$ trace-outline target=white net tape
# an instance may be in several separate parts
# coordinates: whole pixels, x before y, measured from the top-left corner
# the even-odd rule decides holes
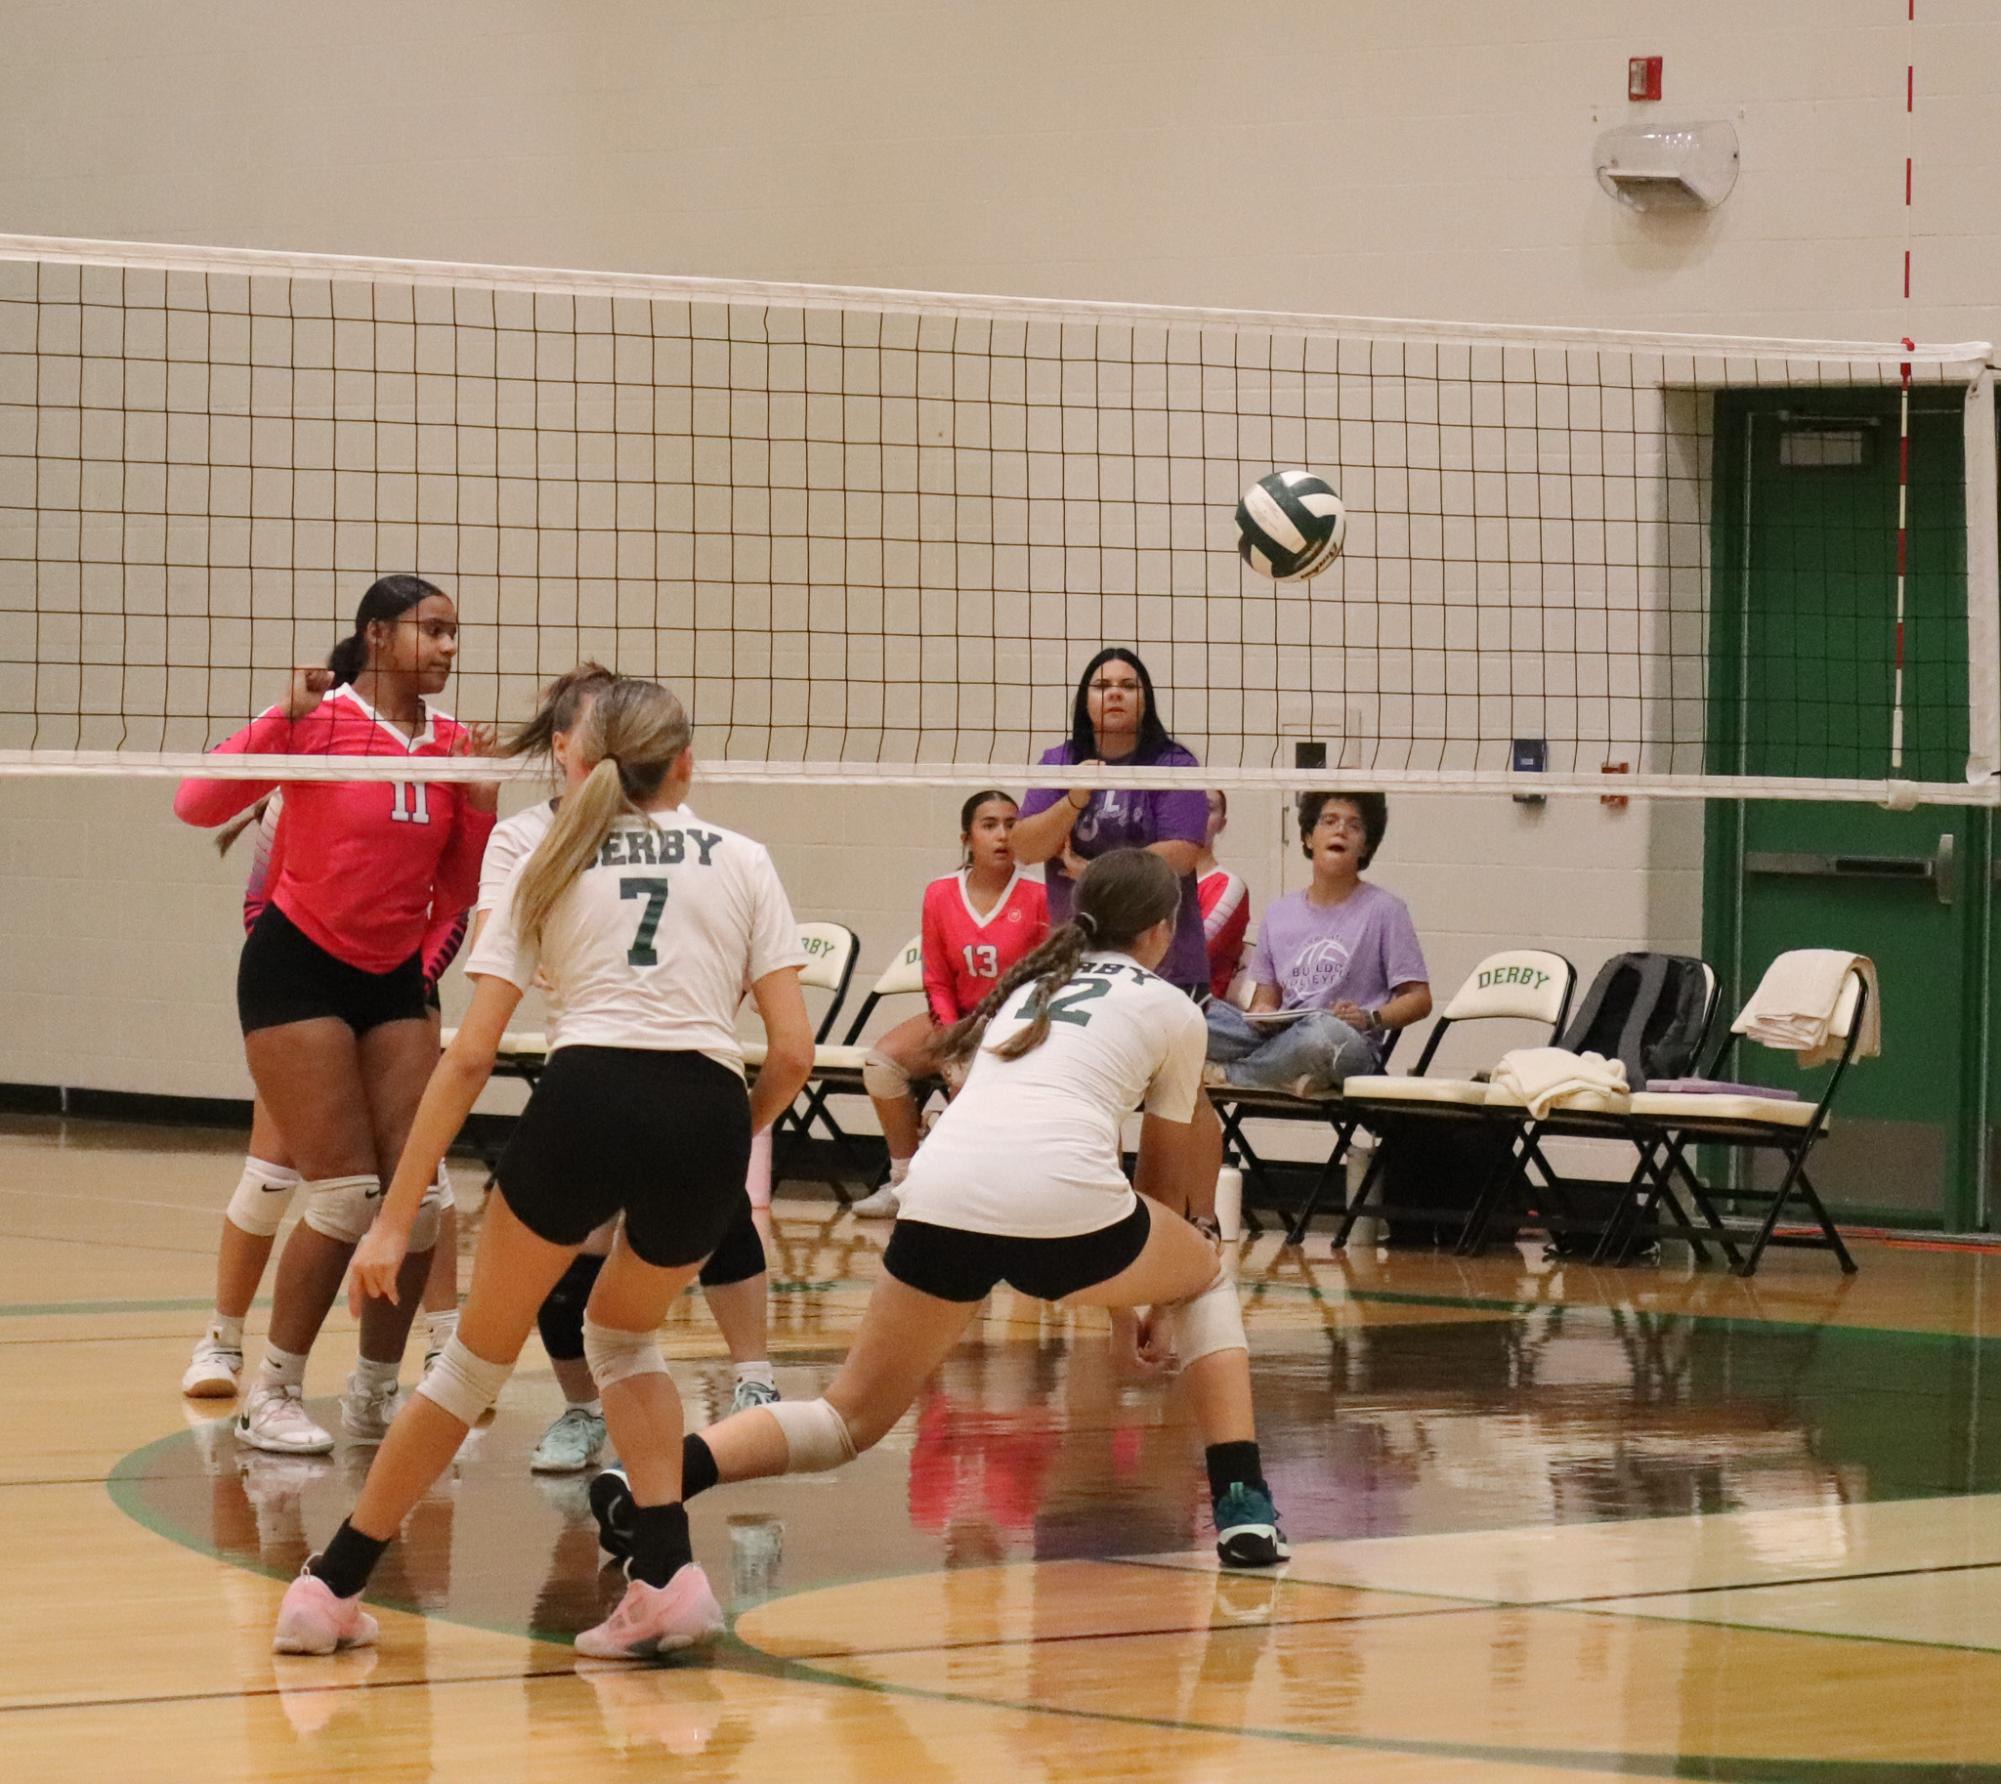
[[[1887,798],[1888,762],[1826,744],[1910,717],[1918,797],[1966,799],[1996,768],[1993,424],[1986,347],[1743,340],[1213,312],[0,238],[0,773],[176,773],[276,697],[291,664],[322,660],[375,574],[415,569],[454,595],[465,630],[448,706],[467,719],[521,719],[546,679],[586,656],[669,681],[689,700],[710,779],[911,784],[1030,780],[1035,753],[1067,733],[1077,673],[1100,644],[1129,644],[1147,659],[1168,725],[1206,764],[1199,785],[1512,786],[1515,739],[1546,745],[1534,791]],[[1746,750],[1719,664],[1719,457],[1736,396],[1893,399],[1907,363],[1919,398],[1953,421],[1952,475],[1919,487],[1911,541],[1931,595],[1902,709],[1888,651],[1865,639],[1817,685],[1751,638],[1733,673],[1780,709],[1782,742]],[[1346,553],[1311,583],[1270,583],[1238,561],[1232,508],[1248,481],[1289,464],[1325,475],[1349,505]],[[1843,599],[1892,542],[1871,508],[1844,519]],[[284,775],[426,775],[384,764],[282,763]],[[270,778],[279,759],[210,764],[211,772]]]

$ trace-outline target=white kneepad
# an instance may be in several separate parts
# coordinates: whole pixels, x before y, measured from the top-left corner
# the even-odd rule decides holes
[[[302,1219],[313,1231],[346,1244],[358,1244],[371,1225],[381,1201],[382,1187],[379,1176],[369,1174],[302,1182],[308,1199]]]
[[[441,1195],[438,1187],[436,1182],[425,1191],[413,1220],[408,1243],[409,1253],[420,1253],[434,1249],[439,1236],[445,1200]]]
[[[594,1321],[587,1311],[583,1323],[585,1357],[594,1383],[601,1390],[615,1383],[646,1374],[668,1374],[656,1331],[638,1332],[603,1326]]]
[[[246,1157],[243,1173],[226,1207],[226,1216],[232,1224],[247,1234],[267,1238],[275,1235],[300,1183],[299,1174],[293,1169],[273,1165],[253,1157]]]
[[[1171,1309],[1172,1332],[1178,1364],[1183,1369],[1207,1355],[1229,1350],[1249,1350],[1236,1285],[1220,1270],[1208,1288]]]
[[[911,1081],[910,1072],[905,1066],[881,1051],[872,1049],[864,1058],[862,1076],[863,1088],[871,1097],[886,1101],[894,1101],[908,1094]]]
[[[455,1333],[425,1374],[415,1392],[430,1399],[457,1420],[472,1428],[491,1409],[511,1374],[514,1364],[489,1362],[475,1355]]]
[[[778,1422],[787,1442],[789,1472],[820,1472],[838,1467],[855,1458],[857,1450],[845,1419],[827,1400],[821,1398],[810,1401],[779,1401],[760,1408]]]

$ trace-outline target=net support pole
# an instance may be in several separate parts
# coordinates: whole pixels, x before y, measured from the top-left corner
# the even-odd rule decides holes
[[[1974,783],[1991,783],[2001,772],[2001,487],[2001,453],[1997,453],[1997,419],[1993,370],[1990,366],[1968,385],[1964,407],[1964,435],[1969,721],[1967,779]]]

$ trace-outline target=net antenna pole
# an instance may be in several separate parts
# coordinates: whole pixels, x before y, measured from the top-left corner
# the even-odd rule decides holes
[[[1903,768],[1906,606],[1909,527],[1911,360],[1900,363],[1898,495],[1895,592],[1895,620],[1890,775],[1899,776]],[[1903,297],[1907,320],[1912,294],[1912,215],[1914,178],[1915,14],[1916,0],[1907,0],[1907,40],[1903,273]],[[1914,336],[1908,333],[1901,341],[1907,352],[1915,352]]]

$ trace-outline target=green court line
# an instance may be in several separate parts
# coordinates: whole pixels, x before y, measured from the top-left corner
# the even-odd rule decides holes
[[[1335,1293],[1314,1284],[1245,1278],[1237,1284],[1247,1295],[1284,1294],[1335,1307],[1345,1302],[1489,1312],[1518,1318],[1540,1312],[1560,1312],[1573,1316],[1693,1322],[1734,1332],[1906,1339],[1948,1347],[2001,1345],[2001,1337],[1893,1326],[1760,1318],[1741,1314],[1639,1307],[1592,1302],[1528,1301],[1506,1296],[1449,1295],[1338,1286]],[[0,1302],[0,1318],[163,1312],[206,1312],[213,1308],[211,1297],[53,1302]],[[769,1293],[789,1296],[871,1288],[876,1278],[844,1278],[770,1282]],[[258,1297],[254,1309],[269,1309],[269,1297]]]

